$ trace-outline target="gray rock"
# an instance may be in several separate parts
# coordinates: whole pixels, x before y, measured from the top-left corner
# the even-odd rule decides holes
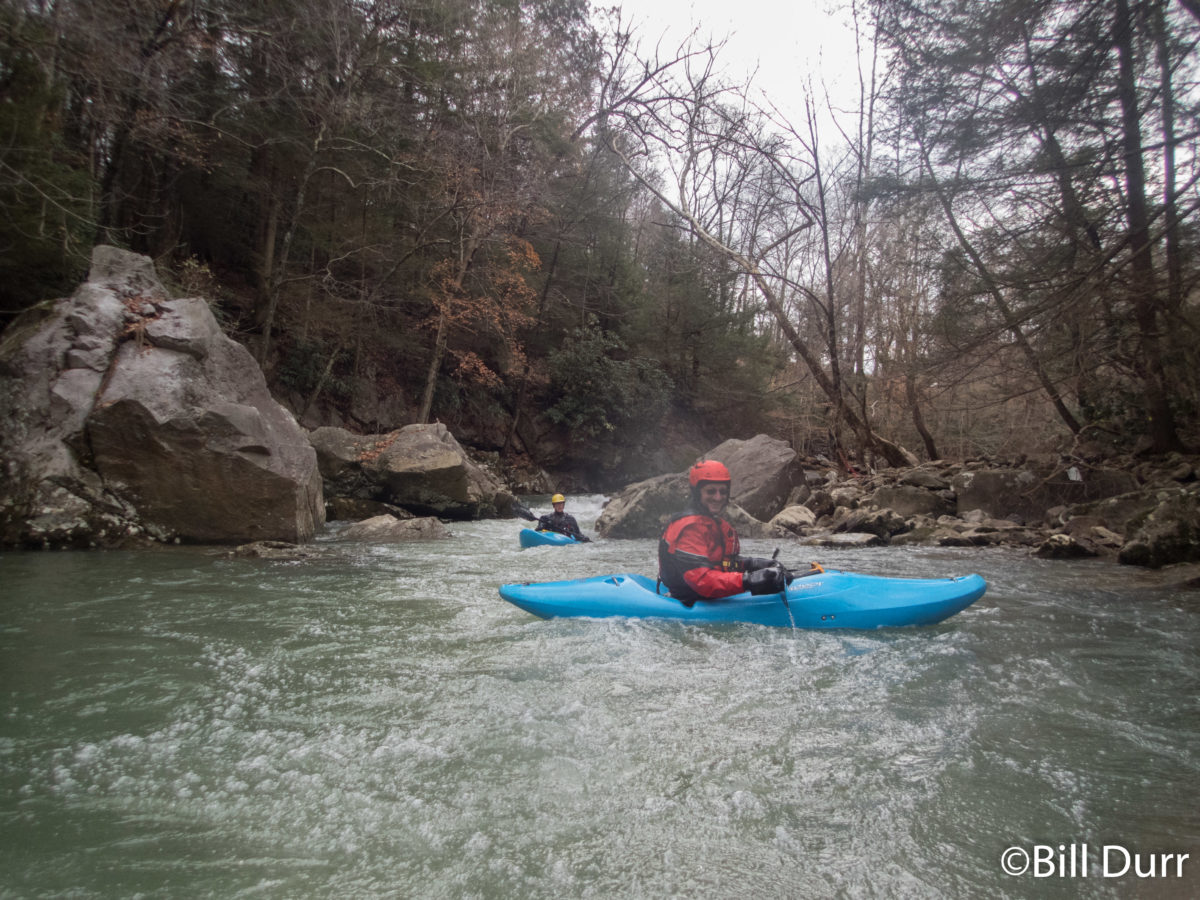
[[[966,470],[955,476],[952,483],[957,499],[957,510],[983,509],[990,517],[1000,519],[1016,514],[1026,521],[1041,521],[1046,510],[1057,505],[1072,505],[1111,497],[1135,490],[1138,486],[1136,477],[1128,472],[1116,469],[1081,469],[1077,467],[1036,469],[1029,468],[1015,469]]]
[[[857,509],[865,496],[864,490],[856,485],[840,485],[830,490],[830,496],[835,508]]]
[[[1089,558],[1099,556],[1097,548],[1084,538],[1076,537],[1063,533],[1057,533],[1049,536],[1034,552],[1037,557],[1051,559],[1064,559]]]
[[[771,519],[769,524],[783,528],[795,534],[802,534],[807,529],[812,527],[816,521],[816,516],[810,509],[801,505],[793,505],[787,507]]]
[[[313,558],[318,555],[310,549],[296,544],[280,541],[259,541],[238,546],[226,555],[231,558],[253,558],[283,561],[300,561]]]
[[[384,491],[367,467],[395,437],[391,435],[356,435],[341,427],[325,426],[312,430],[308,436],[311,445],[316,453],[319,470],[323,478],[325,494],[331,498],[336,497],[382,501],[378,496]]]
[[[725,510],[724,516],[734,527],[741,539],[748,539],[791,538],[791,532],[781,526],[756,519],[735,503],[730,503]]]
[[[437,423],[426,425],[408,425],[393,433],[396,437],[367,468],[377,476],[387,489],[386,500],[414,512],[457,519],[509,515],[514,499],[502,483],[483,467],[475,464],[444,425]]]
[[[223,335],[202,299],[162,300],[143,332],[145,342],[127,340],[118,350],[85,426],[95,468],[112,491],[134,505],[145,520],[187,540],[214,542],[278,539],[295,542],[309,541],[324,521],[324,503],[315,454],[293,417],[272,398],[259,368],[245,348]],[[154,343],[158,332],[168,335],[166,347]]]
[[[958,532],[952,529],[929,523],[925,523],[914,527],[910,530],[892,537],[889,542],[891,546],[910,546],[941,545],[943,541],[958,539]]]
[[[1123,563],[1158,568],[1172,564],[1200,561],[1200,490],[1179,490],[1163,500],[1146,517],[1131,523],[1133,529],[1128,541],[1119,553],[1119,561]]]
[[[847,519],[836,527],[835,531],[855,533],[871,533],[887,540],[892,536],[910,530],[912,526],[905,517],[890,509],[861,509],[852,511]]]
[[[595,529],[600,536],[610,538],[656,538],[660,536],[668,519],[685,508],[688,502],[689,486],[686,474],[668,474],[645,480],[629,486],[612,498],[597,518]]]
[[[785,503],[785,507],[804,505],[807,500],[812,496],[812,488],[806,483],[802,483],[794,487]]]
[[[704,458],[722,461],[730,470],[733,496],[724,514],[742,538],[779,538],[791,536],[787,529],[759,518],[754,510],[770,510],[773,517],[775,504],[783,502],[792,489],[792,478],[800,471],[794,467],[795,453],[782,442],[761,435],[749,441],[727,441],[705,454]],[[660,536],[668,520],[687,507],[691,495],[687,472],[659,476],[630,485],[611,499],[596,521],[596,530],[603,538],[656,538]],[[743,505],[744,498],[753,508]]]
[[[991,517],[1000,518],[1027,506],[1031,501],[1026,499],[1036,487],[1038,480],[1035,474],[1026,470],[1002,470],[965,471],[954,478],[953,487],[957,497],[957,509],[960,515],[968,511],[979,510]]]
[[[485,468],[475,463],[444,425],[409,425],[384,435],[354,435],[344,429],[333,427],[318,428],[309,434],[329,495],[385,502],[418,514],[458,520],[510,516],[515,499],[503,484]]]
[[[316,458],[295,421],[270,396],[260,370],[244,349],[223,335],[203,300],[168,300],[147,258],[108,247],[95,249],[89,279],[72,297],[39,307],[14,321],[0,344],[0,451],[5,477],[0,493],[0,542],[12,544],[112,545],[135,535],[213,542],[276,538],[299,542],[311,538],[324,516]]]
[[[819,489],[812,492],[804,505],[810,509],[818,519],[827,516],[831,516],[836,508],[836,504],[829,491]]]
[[[893,485],[879,488],[871,497],[869,502],[878,507],[891,509],[902,516],[925,515],[936,517],[940,515],[951,514],[955,511],[955,507],[936,492],[925,487],[908,484]]]
[[[731,500],[756,519],[769,520],[784,506],[793,488],[803,482],[803,474],[798,465],[796,453],[786,442],[760,434],[748,440],[727,440],[704,455],[706,459],[718,460],[728,467],[732,477]]]
[[[359,521],[381,515],[390,515],[400,519],[414,518],[413,514],[393,505],[371,500],[364,500],[346,497],[327,497],[326,504],[326,515],[327,521]]]
[[[355,524],[345,529],[340,535],[340,539],[374,543],[391,543],[442,539],[449,538],[450,534],[436,517],[423,517],[407,519],[401,519],[388,515],[380,515]]]
[[[1133,525],[1142,521],[1166,499],[1170,496],[1170,492],[1157,490],[1132,492],[1088,503],[1065,507],[1058,517],[1064,523],[1078,517],[1087,517],[1091,523],[1098,522],[1115,531],[1124,533]]]
[[[810,535],[799,540],[800,544],[807,546],[814,546],[834,549],[861,548],[886,545],[887,541],[876,534],[846,532],[848,533],[837,533]]]
[[[935,472],[922,468],[907,471],[899,480],[899,484],[909,486],[922,488],[932,491],[945,490],[950,488],[950,482]]]

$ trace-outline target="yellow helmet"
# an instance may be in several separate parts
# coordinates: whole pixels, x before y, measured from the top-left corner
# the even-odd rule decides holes
[[[551,501],[552,504],[561,503],[565,503],[566,498],[562,493],[557,493],[552,496]]]

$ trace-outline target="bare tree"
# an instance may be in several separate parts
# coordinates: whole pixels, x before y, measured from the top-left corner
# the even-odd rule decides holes
[[[1174,301],[1189,280],[1181,250],[1183,210],[1196,208],[1194,153],[1181,153],[1177,81],[1195,87],[1196,24],[1159,0],[1075,3],[1053,0],[1013,7],[953,0],[936,6],[911,0],[874,0],[879,28],[895,55],[896,90],[891,94],[908,168],[896,176],[907,188],[934,192],[953,240],[944,251],[959,269],[942,298],[947,306],[973,296],[987,298],[995,314],[979,319],[978,338],[1007,332],[1040,389],[1072,435],[1103,427],[1118,436],[1141,430],[1159,452],[1181,447],[1176,412],[1194,404],[1199,387],[1180,336],[1196,329]],[[1199,123],[1194,105],[1186,109],[1192,150]],[[1184,180],[1176,169],[1182,159],[1191,170]],[[1163,140],[1148,137],[1156,126]]]
[[[727,85],[716,73],[719,45],[686,43],[664,60],[658,49],[649,60],[638,59],[636,44],[625,38],[612,47],[607,80],[600,92],[605,104],[595,118],[606,141],[635,177],[681,220],[700,241],[730,261],[762,299],[763,306],[795,353],[802,359],[831,405],[833,423],[850,427],[860,445],[896,466],[914,463],[912,454],[877,434],[843,374],[842,301],[837,274],[843,263],[844,245],[834,246],[833,188],[826,173],[815,102],[807,103],[804,132],[789,124],[777,111],[751,103],[747,85]],[[816,341],[804,336],[804,321],[818,323]]]

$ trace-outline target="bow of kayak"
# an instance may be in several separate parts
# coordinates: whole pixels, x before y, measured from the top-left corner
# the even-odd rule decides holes
[[[554,546],[579,543],[578,541],[570,536],[555,532],[523,528],[518,536],[522,548],[526,548],[538,546]]]
[[[828,570],[819,574],[796,579],[788,588],[786,605],[780,594],[756,596],[746,593],[687,606],[671,596],[651,578],[638,574],[619,574],[556,582],[502,584],[499,590],[503,599],[541,618],[568,617],[594,617],[666,618],[697,623],[747,623],[779,627],[864,629],[935,624],[959,612],[983,596],[987,583],[978,574],[939,579],[894,578]]]

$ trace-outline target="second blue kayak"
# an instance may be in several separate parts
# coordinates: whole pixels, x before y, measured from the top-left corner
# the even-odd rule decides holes
[[[748,623],[779,627],[864,629],[935,624],[961,611],[985,594],[986,581],[977,574],[941,579],[896,578],[857,574],[832,569],[795,580],[788,588],[786,605],[781,594],[755,596],[745,592],[718,600],[700,601],[689,607],[667,594],[665,586],[657,589],[655,579],[639,574],[619,574],[556,582],[506,584],[499,587],[501,598],[539,617],[611,617],[666,618],[695,623]]]
[[[538,546],[575,544],[579,542],[572,537],[556,532],[523,528],[520,533],[519,538],[521,547],[526,548]]]

